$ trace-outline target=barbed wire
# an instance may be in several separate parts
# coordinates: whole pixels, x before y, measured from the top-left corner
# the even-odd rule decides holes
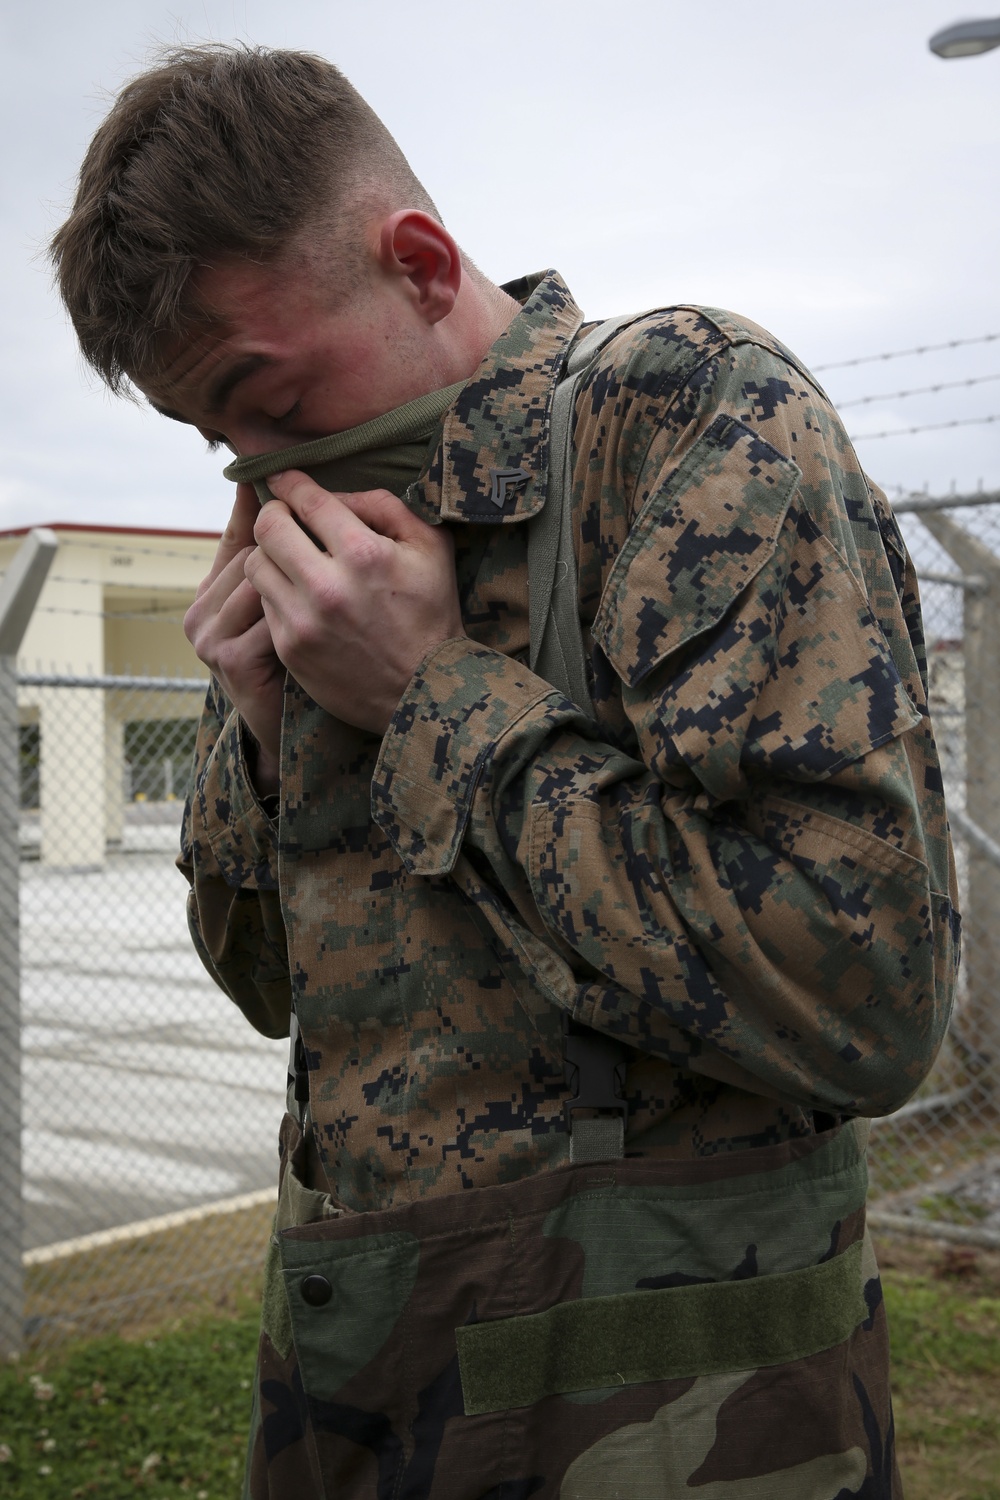
[[[163,593],[172,593],[194,600],[193,586],[161,584],[150,581],[132,581],[126,578],[103,579],[50,573],[47,577],[47,582],[54,582],[95,586],[116,591],[128,590],[150,594]]]
[[[836,403],[838,410],[884,401],[888,401],[947,390],[972,386],[993,381],[1000,380],[1000,373],[956,381],[944,382],[919,388],[914,388],[888,393],[869,395]]]
[[[815,373],[835,369],[854,367],[869,363],[884,361],[907,356],[918,355],[955,348],[995,341],[1000,338],[1000,333],[992,333],[963,339],[956,339],[941,343],[914,347],[908,349],[885,352],[817,365],[812,367]]]
[[[120,611],[110,610],[104,612],[104,618],[112,620],[120,619],[139,620],[149,620],[157,622],[165,622],[173,624],[183,624],[184,616],[171,610],[160,610],[153,608],[143,611]]]
[[[206,552],[182,551],[137,545],[104,543],[96,541],[87,541],[79,540],[71,533],[66,535],[63,545],[120,554],[133,554],[163,558],[170,558],[204,563],[206,559]],[[217,546],[221,530],[219,534],[213,533],[207,535],[205,539],[207,546]]]
[[[98,543],[77,541],[71,537],[60,538],[60,546],[96,550],[106,553],[125,555],[137,554],[158,558],[167,558],[198,562],[204,565],[212,560],[208,553],[191,553],[140,547],[118,546],[108,546]],[[102,580],[71,579],[63,581],[85,582],[102,582],[114,587],[123,586],[139,587],[150,586],[139,583],[132,585],[124,578],[119,578],[116,574],[113,578]],[[217,545],[219,540],[213,536],[205,539]]]
[[[212,679],[207,675],[199,678],[177,675],[177,666],[150,667],[147,662],[140,670],[127,666],[121,671],[112,672],[105,667],[95,667],[90,662],[83,668],[36,657],[32,660],[23,656],[18,656],[17,681],[19,687],[54,687],[84,685],[113,685],[126,690],[124,678],[136,678],[137,690],[149,691],[152,685],[159,687],[169,682],[178,684],[178,691],[195,691],[208,686]]]
[[[172,614],[153,610],[145,611],[106,611],[47,605],[37,605],[34,613],[44,613],[111,620],[141,620],[183,625],[183,615]]]
[[[1000,420],[1000,413],[987,416],[963,419],[957,419],[939,423],[923,424],[909,427],[886,430],[880,432],[855,434],[850,435],[850,441],[856,443],[929,431],[992,423]]]

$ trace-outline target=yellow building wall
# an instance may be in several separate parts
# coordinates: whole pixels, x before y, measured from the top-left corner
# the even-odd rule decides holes
[[[218,545],[218,535],[121,531],[75,530],[53,526],[59,545],[18,659],[21,670],[70,672],[78,675],[132,672],[159,675],[206,675],[183,634],[182,619],[198,585],[208,571]],[[24,539],[23,534],[0,536],[0,569],[5,569]]]
[[[183,635],[182,618],[215,554],[218,536],[170,533],[81,530],[53,526],[59,544],[17,661],[20,672],[84,677],[113,675],[200,678],[207,682],[207,673]],[[18,689],[21,722],[40,722],[41,859],[47,864],[64,868],[94,868],[104,863],[108,841],[121,837],[123,818],[123,732],[125,720],[198,717],[204,692],[165,693],[23,685]],[[0,536],[0,570],[5,570],[25,538],[22,534]]]

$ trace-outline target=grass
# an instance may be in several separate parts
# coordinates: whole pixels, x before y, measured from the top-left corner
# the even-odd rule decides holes
[[[148,1301],[134,1303],[128,1338],[105,1335],[57,1348],[40,1348],[0,1372],[0,1493],[12,1500],[69,1500],[191,1496],[195,1500],[234,1500],[239,1495],[257,1330],[256,1307],[230,1283],[220,1289],[190,1275],[178,1281],[184,1296],[165,1325],[161,1303],[159,1324]],[[897,1439],[907,1500],[1000,1500],[1000,1254],[886,1238],[879,1243],[893,1343]],[[122,1274],[116,1246],[75,1268],[79,1293],[95,1297],[100,1275]],[[148,1244],[142,1264],[147,1278],[157,1273],[156,1256],[168,1253],[174,1267],[178,1250],[192,1251],[181,1234],[167,1245]]]
[[[266,1205],[202,1220],[139,1239],[126,1241],[29,1267],[26,1277],[25,1300],[30,1343],[37,1348],[115,1331],[134,1341],[185,1320],[197,1320],[213,1314],[230,1314],[257,1298],[260,1274],[274,1209]]]
[[[929,1250],[924,1246],[898,1246],[888,1243],[881,1260],[893,1351],[893,1380],[898,1450],[906,1500],[1000,1500],[1000,1255],[952,1248]]]
[[[266,1206],[205,1220],[28,1268],[25,1287],[29,1351],[17,1364],[0,1368],[0,1495],[11,1500],[69,1500],[190,1495],[205,1500],[237,1500],[242,1476],[257,1335],[260,1271],[273,1212]]]
[[[241,1483],[257,1327],[256,1314],[249,1311],[229,1320],[214,1319],[136,1342],[105,1336],[51,1355],[32,1357],[0,1372],[0,1458],[0,1490],[12,1500],[100,1496],[102,1500],[123,1500],[138,1493],[151,1497],[193,1496],[193,1500],[236,1500]]]

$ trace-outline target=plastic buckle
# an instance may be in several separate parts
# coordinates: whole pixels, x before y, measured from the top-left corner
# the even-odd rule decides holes
[[[628,1104],[624,1096],[627,1047],[612,1038],[583,1025],[563,1013],[563,1038],[565,1082],[575,1095],[564,1103],[564,1114],[567,1130],[572,1132],[572,1111],[580,1109],[621,1113],[624,1130],[628,1122]]]
[[[309,1085],[307,1056],[300,1032],[297,1031],[294,1042],[294,1098],[298,1104],[307,1104],[309,1100]]]

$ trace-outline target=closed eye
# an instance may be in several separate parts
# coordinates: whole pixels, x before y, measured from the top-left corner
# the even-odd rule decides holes
[[[280,427],[293,420],[297,419],[301,414],[301,401],[297,400],[285,413],[272,419],[275,425]],[[206,451],[212,454],[224,447],[235,454],[236,450],[231,443],[220,436],[206,436]]]

